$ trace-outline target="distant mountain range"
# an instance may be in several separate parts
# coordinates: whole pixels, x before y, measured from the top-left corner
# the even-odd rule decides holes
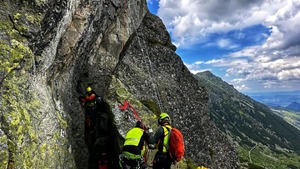
[[[217,77],[210,72],[207,71],[196,74],[195,77],[198,81],[200,86],[204,87],[208,90],[209,96],[209,109],[211,113],[211,117],[220,130],[221,130],[236,143],[242,164],[249,168],[253,166],[265,168],[300,168],[300,146],[299,142],[300,138],[300,131],[296,128],[277,115],[267,106],[254,100],[251,98],[239,92],[232,86],[222,80],[221,78]],[[256,155],[251,156],[251,152]]]
[[[285,107],[285,108],[289,110],[298,111],[299,113],[300,109],[300,103],[296,102],[292,102],[292,103]]]
[[[280,92],[269,92],[251,93],[244,93],[255,100],[267,105],[274,107],[281,106],[281,107],[285,107],[289,105],[294,102],[300,103],[300,91],[284,91]]]

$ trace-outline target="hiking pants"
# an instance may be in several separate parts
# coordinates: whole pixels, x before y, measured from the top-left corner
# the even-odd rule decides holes
[[[170,157],[168,153],[166,154],[165,154],[158,152],[157,154],[156,152],[153,162],[153,169],[170,169],[171,167],[172,162]]]
[[[130,169],[146,169],[147,167],[147,165],[143,159],[131,159],[124,157],[123,156],[121,161],[124,163],[122,165],[123,169],[129,169],[128,167],[129,165]]]
[[[91,125],[92,127],[96,127],[97,126],[96,117],[96,107],[88,107],[84,110],[86,111],[86,115],[88,115],[89,116],[92,123]]]

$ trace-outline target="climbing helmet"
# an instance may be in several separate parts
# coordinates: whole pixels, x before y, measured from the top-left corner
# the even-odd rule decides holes
[[[161,124],[166,121],[170,121],[170,118],[168,114],[164,112],[161,112],[160,117],[159,115],[158,123]]]
[[[86,91],[89,92],[93,91],[92,90],[92,88],[91,87],[87,87]]]

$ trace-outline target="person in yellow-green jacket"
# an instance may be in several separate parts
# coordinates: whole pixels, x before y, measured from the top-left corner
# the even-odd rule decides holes
[[[136,126],[127,132],[125,139],[124,145],[122,151],[121,157],[122,165],[123,168],[127,169],[128,165],[131,169],[145,169],[147,168],[147,164],[143,158],[145,147],[145,141],[148,145],[149,143],[149,136],[147,132],[145,131],[147,130],[145,126],[141,121],[137,121]]]
[[[151,135],[150,140],[150,144],[156,144],[158,149],[157,153],[155,155],[153,162],[153,169],[170,169],[172,164],[172,161],[167,148],[165,145],[168,145],[169,141],[169,137],[168,136],[171,129],[171,120],[168,114],[162,111],[158,119],[158,124],[160,125],[159,129],[155,132],[154,136]]]

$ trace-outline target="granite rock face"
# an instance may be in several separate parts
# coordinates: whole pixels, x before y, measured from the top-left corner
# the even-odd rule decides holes
[[[162,111],[168,112],[171,116],[173,125],[182,131],[186,141],[186,158],[192,159],[196,164],[206,165],[212,168],[239,168],[239,161],[233,146],[224,135],[220,132],[209,118],[208,113],[208,95],[205,89],[198,86],[197,82],[176,53],[176,48],[171,42],[170,36],[160,19],[150,13],[144,0],[70,0],[66,1],[58,0],[37,0],[33,1],[21,0],[14,2],[4,0],[0,2],[0,59],[1,63],[0,70],[0,114],[1,118],[0,133],[0,168],[14,167],[19,168],[89,168],[89,150],[84,141],[84,114],[77,97],[85,94],[85,88],[89,85],[105,100],[109,108],[108,113],[112,114],[113,119],[108,126],[112,127],[110,138],[114,138],[113,146],[119,147],[114,151],[118,152],[124,135],[128,129],[134,125],[136,119],[131,110],[124,112],[118,107],[127,99],[145,123],[152,128],[157,128],[155,115]]]

